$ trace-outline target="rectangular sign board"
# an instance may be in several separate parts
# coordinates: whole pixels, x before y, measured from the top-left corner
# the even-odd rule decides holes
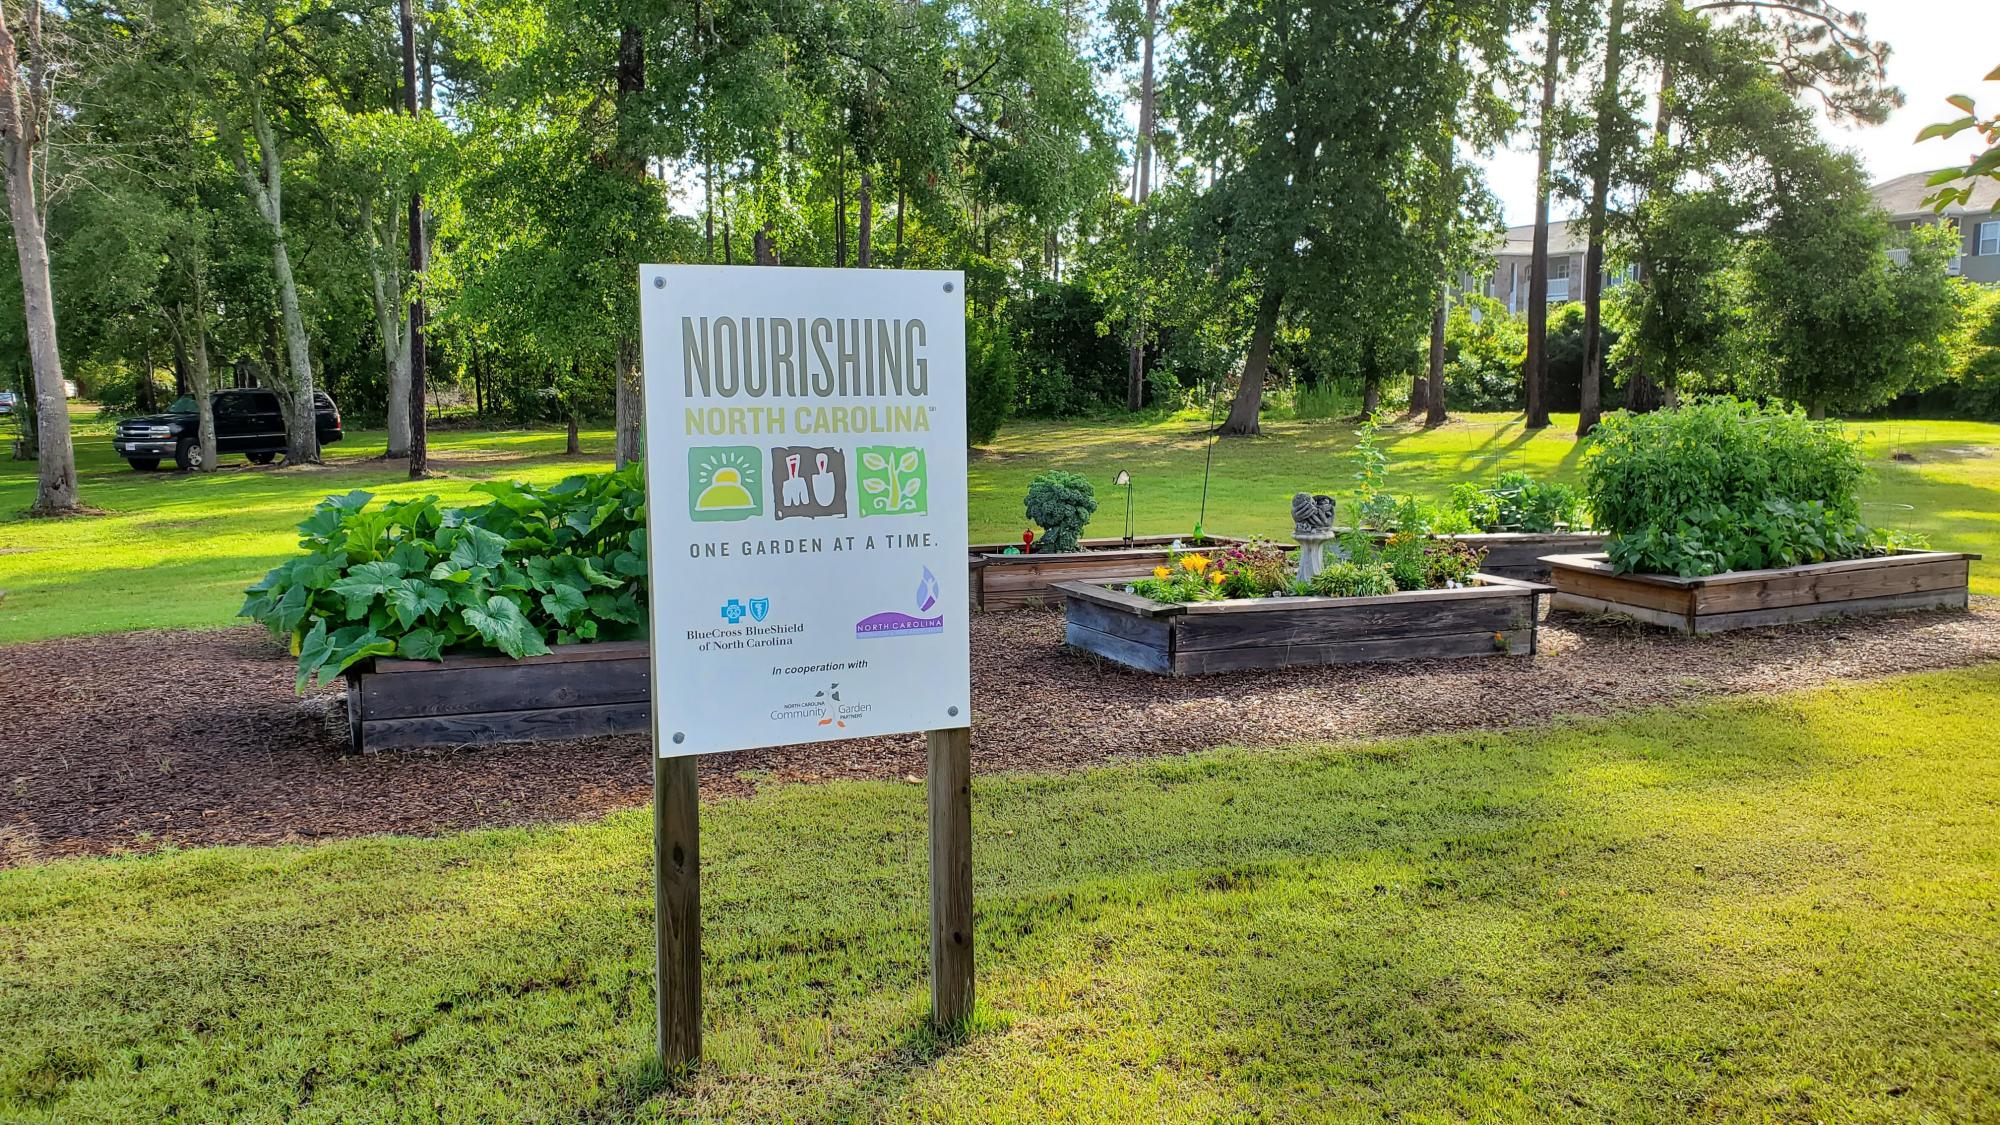
[[[963,274],[956,272],[648,264],[640,270],[655,738],[662,757],[969,726],[970,720]]]

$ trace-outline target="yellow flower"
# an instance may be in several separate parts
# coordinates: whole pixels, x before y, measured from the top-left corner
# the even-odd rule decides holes
[[[1222,571],[1218,570],[1210,573],[1210,581],[1215,585],[1221,585],[1225,580],[1225,576]]]
[[[1169,568],[1165,566],[1156,566],[1153,571],[1155,578],[1164,580],[1170,576],[1171,572]]]
[[[1209,559],[1199,554],[1189,554],[1181,558],[1180,562],[1183,568],[1194,573],[1199,573],[1205,570],[1209,565]]]

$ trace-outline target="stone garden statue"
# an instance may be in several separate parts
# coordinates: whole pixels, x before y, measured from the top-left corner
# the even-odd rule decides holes
[[[1295,537],[1323,537],[1330,536],[1334,524],[1336,503],[1333,497],[1324,495],[1312,495],[1301,492],[1294,495],[1292,502],[1292,511],[1295,527]]]
[[[1298,578],[1301,582],[1308,581],[1324,567],[1325,545],[1335,537],[1334,526],[1336,502],[1331,496],[1302,493],[1296,493],[1293,499],[1294,537],[1300,546]]]

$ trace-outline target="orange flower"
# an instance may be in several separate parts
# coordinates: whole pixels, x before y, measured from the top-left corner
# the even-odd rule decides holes
[[[1190,554],[1180,558],[1180,563],[1183,568],[1194,573],[1199,573],[1205,570],[1210,564],[1207,558],[1199,554]]]

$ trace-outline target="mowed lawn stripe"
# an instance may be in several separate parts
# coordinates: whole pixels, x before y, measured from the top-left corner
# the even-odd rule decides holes
[[[33,498],[33,465],[0,461],[0,643],[144,628],[226,625],[241,603],[240,591],[297,548],[294,527],[323,495],[362,488],[393,499],[434,493],[450,501],[466,501],[479,480],[513,478],[548,484],[570,474],[609,467],[610,434],[599,430],[583,434],[584,455],[566,456],[561,430],[437,431],[430,441],[437,480],[409,482],[400,462],[379,462],[383,434],[359,431],[327,451],[335,467],[306,470],[229,468],[212,476],[132,472],[110,453],[107,422],[79,412],[79,462],[84,498],[109,516],[35,522],[19,516]],[[1123,535],[1125,496],[1111,482],[1121,468],[1132,472],[1134,528],[1142,534],[1191,534],[1199,518],[1212,533],[1285,536],[1291,531],[1289,497],[1302,489],[1347,497],[1353,486],[1352,423],[1267,421],[1265,436],[1216,442],[1205,517],[1201,506],[1207,418],[1188,412],[1124,422],[1018,422],[970,460],[970,520],[974,541],[1015,541],[1029,528],[1021,504],[1031,478],[1053,467],[1085,473],[1097,490],[1099,507],[1086,535]],[[1865,518],[1923,533],[1938,547],[1987,555],[1973,570],[1973,592],[2000,594],[2000,425],[1968,422],[1896,421],[1857,423],[1875,476],[1865,493]],[[1461,480],[1484,481],[1509,468],[1574,480],[1582,453],[1571,416],[1532,436],[1514,415],[1464,415],[1438,430],[1398,424],[1383,432],[1391,491],[1442,499]]]
[[[27,1121],[131,1120],[1332,1121],[1982,1121],[2000,1107],[2000,752],[1988,718],[2000,705],[2000,665],[1517,732],[1250,753],[1227,750],[1070,776],[981,777],[974,789],[982,1015],[970,1042],[946,1049],[924,1033],[924,825],[921,785],[848,783],[783,787],[703,809],[709,1065],[686,1091],[661,1092],[645,1064],[651,1033],[649,822],[642,811],[583,826],[77,861],[0,873],[0,1115]]]

